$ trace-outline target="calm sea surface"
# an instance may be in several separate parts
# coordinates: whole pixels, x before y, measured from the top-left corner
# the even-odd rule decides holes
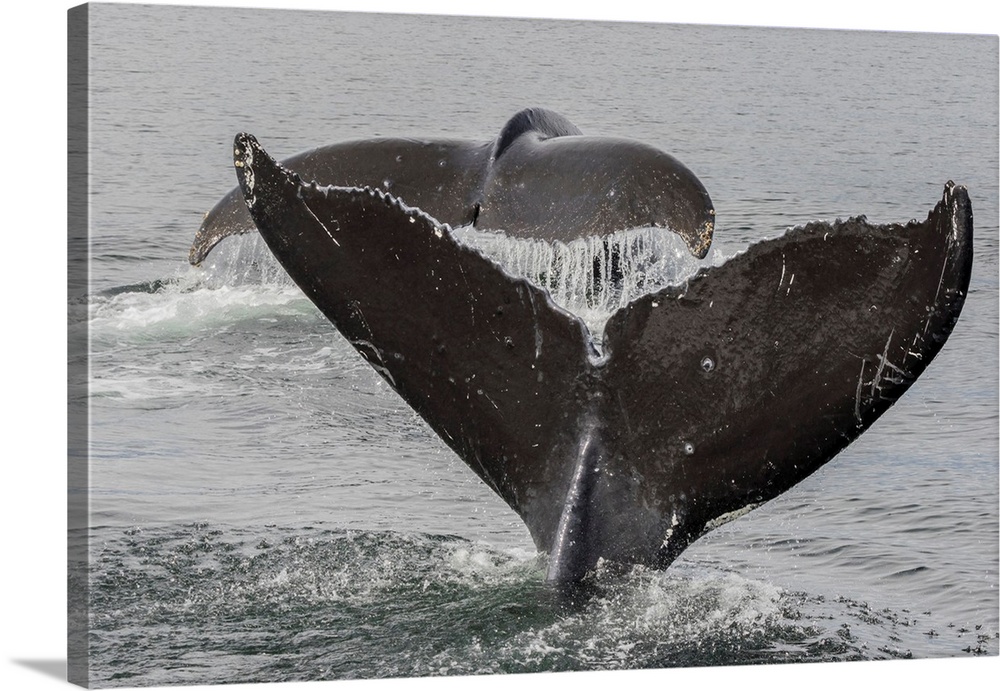
[[[97,5],[91,8],[91,281],[70,311],[91,337],[91,674],[94,685],[113,686],[984,655],[998,654],[998,228],[997,38],[989,37],[449,18]],[[924,375],[876,425],[826,467],[782,497],[701,539],[668,571],[600,577],[598,593],[582,607],[566,608],[543,583],[545,564],[520,521],[379,378],[286,278],[254,238],[226,241],[200,270],[187,266],[187,250],[203,215],[234,183],[231,143],[236,131],[251,131],[278,158],[339,140],[385,134],[492,139],[509,116],[526,105],[563,112],[586,133],[634,137],[674,153],[704,181],[718,210],[717,258],[811,220],[864,215],[880,223],[926,217],[949,178],[969,188],[976,219],[976,256],[970,296],[952,338]]]

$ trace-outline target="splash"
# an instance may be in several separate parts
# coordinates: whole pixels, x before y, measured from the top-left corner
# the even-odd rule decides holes
[[[97,294],[90,297],[87,305],[90,334],[96,343],[139,342],[184,339],[197,334],[217,332],[239,322],[274,318],[283,314],[311,318],[315,310],[294,286],[223,286],[213,289],[193,287],[184,279],[167,283],[160,289],[152,292],[139,290],[108,295]]]
[[[514,238],[501,233],[480,231],[467,226],[452,230],[453,236],[464,245],[474,248],[496,262],[510,274],[527,279],[548,292],[557,304],[583,319],[595,337],[600,338],[607,319],[616,311],[643,295],[685,282],[701,268],[722,263],[724,257],[714,250],[703,261],[693,257],[682,239],[671,231],[661,228],[640,228],[599,236],[579,238],[569,242]]]
[[[282,315],[315,317],[315,310],[273,257],[260,236],[255,234],[232,239],[212,254],[211,261],[199,267],[182,266],[170,277],[115,287],[90,294],[71,307],[76,328],[89,328],[89,334],[99,343],[129,341],[138,342],[167,339],[183,339],[195,334],[223,330],[241,321],[270,320]]]
[[[280,286],[292,286],[293,282],[271,253],[263,239],[257,232],[228,239],[218,246],[203,264],[188,275],[189,279],[206,288],[234,287],[249,285]]]
[[[102,686],[153,685],[163,669],[185,669],[191,683],[206,683],[615,669],[877,659],[947,654],[996,655],[996,624],[931,629],[930,612],[895,610],[843,598],[790,592],[765,580],[750,578],[710,563],[682,559],[668,571],[597,569],[591,596],[569,606],[543,582],[544,566],[532,550],[502,549],[452,536],[364,529],[325,529],[321,524],[299,527],[255,526],[251,529],[201,523],[94,529],[90,539],[95,548],[91,573],[92,671]]]

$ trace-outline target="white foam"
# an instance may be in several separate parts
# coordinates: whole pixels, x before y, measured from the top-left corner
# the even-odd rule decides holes
[[[182,284],[170,284],[154,292],[124,292],[108,297],[95,296],[91,299],[89,309],[91,335],[96,341],[111,340],[143,341],[152,339],[175,338],[207,329],[218,329],[230,323],[247,319],[273,317],[279,309],[290,309],[296,312],[313,311],[312,306],[295,286],[271,286],[265,289],[259,286],[251,286],[189,289]]]
[[[475,581],[501,582],[513,578],[522,577],[526,574],[538,570],[540,566],[539,555],[535,550],[513,549],[498,550],[492,546],[462,542],[445,554],[444,563],[450,576],[460,581],[468,579]]]
[[[695,641],[701,634],[735,627],[745,631],[758,629],[781,617],[780,601],[783,590],[769,583],[749,579],[736,574],[704,571],[684,578],[673,572],[650,572],[636,575],[631,606],[644,627],[668,628],[681,638]]]
[[[784,592],[771,584],[713,570],[682,568],[663,572],[636,567],[624,577],[598,574],[598,582],[605,593],[589,601],[586,607],[549,621],[539,619],[538,624],[488,646],[468,646],[460,651],[450,650],[436,656],[429,664],[456,670],[479,666],[490,671],[498,659],[529,668],[547,667],[555,661],[572,659],[575,665],[602,667],[609,665],[631,666],[637,661],[662,656],[668,658],[708,643],[738,644],[757,634],[768,636],[771,630],[785,623]]]

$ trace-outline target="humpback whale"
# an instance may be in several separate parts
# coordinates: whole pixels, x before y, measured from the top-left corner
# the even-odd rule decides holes
[[[666,568],[694,540],[722,523],[781,494],[823,466],[874,423],[922,373],[955,327],[967,292],[972,262],[972,208],[966,189],[949,181],[940,200],[921,223],[871,225],[863,216],[833,223],[813,222],[756,245],[716,266],[701,269],[687,281],[640,296],[609,316],[600,349],[582,319],[555,304],[547,292],[458,241],[450,225],[390,186],[318,182],[276,162],[250,134],[239,134],[234,142],[234,163],[245,208],[271,251],[293,280],[381,376],[525,523],[537,548],[549,555],[546,579],[566,583],[582,581],[600,562]],[[692,254],[703,253],[704,214],[683,236]],[[649,208],[642,199],[629,201],[629,210]],[[574,204],[560,197],[553,208],[566,209]],[[444,200],[432,190],[427,200]]]
[[[528,108],[512,116],[492,142],[382,138],[343,142],[307,151],[286,159],[282,164],[308,179],[319,180],[328,185],[381,189],[453,227],[465,225],[502,230],[515,237],[541,237],[564,241],[638,227],[669,227],[688,242],[696,256],[703,257],[711,244],[715,212],[707,191],[697,177],[675,157],[643,143],[619,137],[587,136],[562,115],[540,108]],[[256,230],[238,186],[222,198],[206,215],[189,251],[189,263],[199,265],[223,238]]]

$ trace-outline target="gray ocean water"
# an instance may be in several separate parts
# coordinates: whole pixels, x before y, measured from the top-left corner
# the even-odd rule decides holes
[[[998,37],[457,18],[194,8],[93,5],[90,14],[91,275],[71,303],[71,328],[90,333],[90,672],[93,685],[115,686],[998,655]],[[597,592],[581,607],[567,608],[543,582],[545,563],[519,519],[409,409],[284,276],[258,240],[226,240],[200,269],[187,266],[187,250],[204,213],[235,184],[231,142],[236,131],[251,131],[278,158],[339,140],[385,134],[492,139],[509,116],[528,105],[561,111],[588,134],[631,136],[673,153],[696,173],[711,193],[718,215],[715,261],[807,221],[865,214],[876,223],[926,217],[949,179],[968,187],[976,216],[976,257],[970,293],[954,335],[920,380],[869,431],[820,471],[781,497],[697,541],[666,573],[636,569],[623,576],[599,576]]]

